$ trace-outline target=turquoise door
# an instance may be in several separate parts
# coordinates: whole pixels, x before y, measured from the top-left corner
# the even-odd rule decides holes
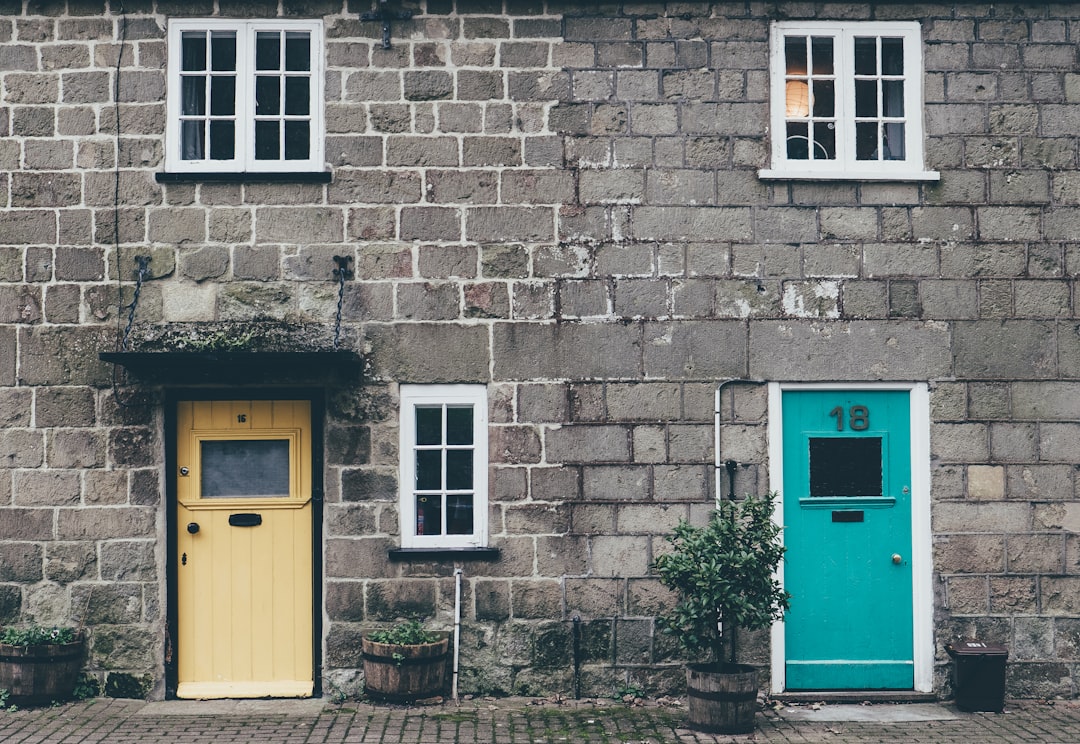
[[[911,502],[910,400],[908,391],[860,390],[783,391],[782,396],[784,541],[788,548],[785,558],[785,587],[793,596],[785,621],[786,688],[790,690],[909,689],[914,688]]]

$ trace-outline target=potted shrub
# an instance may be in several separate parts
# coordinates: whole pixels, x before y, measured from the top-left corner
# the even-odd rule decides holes
[[[404,702],[441,695],[444,690],[447,652],[450,641],[446,635],[427,630],[417,619],[401,622],[389,628],[371,632],[362,638],[362,651],[365,692],[371,698],[399,702]]]
[[[71,699],[82,663],[84,645],[81,631],[71,627],[28,626],[20,628],[6,628],[0,635],[0,689],[7,690],[9,703],[23,706],[48,704],[54,701]]]
[[[778,540],[782,528],[772,522],[774,493],[761,497],[748,496],[742,501],[721,501],[706,526],[696,527],[682,520],[668,539],[673,550],[656,558],[652,565],[663,585],[677,592],[679,602],[659,619],[662,632],[673,635],[689,658],[702,660],[687,665],[688,713],[690,725],[703,730],[726,733],[745,733],[753,731],[759,685],[755,667],[737,663],[736,628],[752,630],[766,628],[788,608],[788,596],[774,576],[785,549]],[[725,661],[725,645],[730,654]]]

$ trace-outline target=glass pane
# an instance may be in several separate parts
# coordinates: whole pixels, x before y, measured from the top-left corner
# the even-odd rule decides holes
[[[807,81],[803,80],[790,80],[786,82],[785,91],[785,116],[791,118],[801,118],[809,115],[809,85]]]
[[[310,80],[306,77],[286,77],[285,82],[285,114],[297,116],[307,115],[310,110]]]
[[[855,80],[855,113],[856,117],[874,117],[878,116],[877,98],[877,80]]]
[[[815,80],[813,86],[813,113],[815,117],[826,117],[831,118],[835,116],[835,83],[831,80]]]
[[[878,160],[878,126],[877,122],[858,122],[856,125],[856,160]]]
[[[263,160],[270,159],[280,159],[279,150],[279,121],[255,121],[255,158]]]
[[[834,74],[834,62],[833,39],[830,37],[813,37],[811,42],[812,48],[811,52],[813,67],[812,71],[814,75],[830,75]]]
[[[205,147],[204,134],[204,121],[185,121],[181,123],[182,157],[185,160],[200,160],[204,158]]]
[[[442,534],[441,497],[437,496],[416,496],[416,535],[437,535]]]
[[[214,76],[211,80],[211,95],[210,114],[217,116],[230,116],[235,114],[235,78],[231,76],[226,77]]]
[[[183,32],[181,44],[182,63],[180,68],[184,71],[200,71],[206,69],[206,35],[202,32]]]
[[[305,32],[287,32],[285,46],[285,69],[289,71],[310,71],[310,35]]]
[[[473,534],[473,495],[449,495],[446,500],[447,506],[447,534]]]
[[[256,70],[280,70],[280,34],[276,32],[259,32],[256,36]]]
[[[471,406],[461,407],[447,407],[447,445],[471,445],[473,441],[473,410]]]
[[[899,118],[904,116],[904,81],[882,81],[883,107],[883,115],[887,117],[895,117]]]
[[[256,76],[255,86],[256,100],[256,115],[264,116],[280,114],[280,78],[275,76]]]
[[[235,122],[227,120],[210,122],[210,158],[216,160],[231,160],[235,158]]]
[[[310,126],[308,121],[285,121],[285,160],[302,160],[309,158],[310,146]]]
[[[791,160],[807,160],[809,157],[809,149],[808,124],[803,122],[789,122],[787,125],[787,158]]]
[[[289,497],[290,492],[289,462],[290,446],[289,440],[202,440],[201,444],[201,498]]]
[[[877,53],[877,39],[874,37],[855,37],[854,42],[855,75],[875,75],[878,73],[876,53]]]
[[[442,407],[425,407],[417,406],[415,412],[416,444],[421,445],[437,445],[442,443]]]
[[[814,146],[812,158],[816,160],[832,160],[836,158],[835,127],[831,122],[815,122],[814,127]]]
[[[810,497],[882,497],[882,470],[881,439],[877,437],[836,437],[832,438],[810,438]]]
[[[211,66],[214,71],[236,71],[236,43],[235,32],[213,32],[211,36]]]
[[[446,450],[447,469],[446,478],[446,490],[469,490],[473,488],[473,450]]]
[[[888,160],[902,160],[906,159],[905,125],[902,123],[885,123],[883,126],[884,137],[883,148],[883,159]]]
[[[181,94],[181,105],[182,115],[189,116],[201,116],[206,114],[206,95],[205,90],[206,78],[202,76],[185,76],[181,78],[182,83]]]
[[[786,74],[791,75],[806,75],[808,70],[806,52],[806,37],[785,37],[785,48]]]
[[[416,490],[439,490],[442,486],[442,450],[416,450]]]
[[[904,75],[903,47],[903,39],[899,38],[881,38],[882,68],[882,73],[886,75]]]

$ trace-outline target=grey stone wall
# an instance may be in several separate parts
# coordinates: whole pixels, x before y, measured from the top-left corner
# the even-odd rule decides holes
[[[387,561],[397,541],[397,383],[485,381],[491,398],[491,535],[498,562],[466,561],[462,690],[535,693],[571,690],[570,639],[576,617],[583,635],[583,688],[598,693],[629,682],[655,690],[678,687],[678,659],[652,619],[670,600],[647,567],[678,518],[703,519],[712,500],[712,398],[718,381],[738,376],[777,380],[927,380],[931,385],[936,645],[973,633],[1011,644],[1010,692],[1033,695],[1076,695],[1080,642],[1078,450],[1080,335],[1076,294],[1080,192],[1075,135],[1080,115],[1075,36],[1080,13],[1067,4],[644,3],[627,5],[426,0],[413,21],[395,23],[393,49],[380,48],[378,24],[359,21],[357,4],[285,2],[282,15],[325,19],[327,184],[157,184],[163,165],[165,23],[168,16],[275,14],[278,6],[127,3],[127,14],[79,0],[50,4],[0,0],[0,559],[0,621],[78,619],[92,631],[91,670],[153,676],[160,695],[165,655],[165,447],[160,387],[128,380],[97,360],[126,328],[137,254],[153,257],[130,339],[133,349],[198,348],[244,337],[295,348],[329,348],[338,300],[332,256],[353,256],[356,273],[342,297],[342,345],[366,356],[364,377],[327,390],[324,627],[328,685],[353,685],[360,630],[409,611],[446,625],[452,615],[453,563]],[[924,40],[927,166],[942,172],[938,184],[763,181],[756,176],[767,160],[768,23],[779,18],[921,20]],[[760,388],[725,392],[723,450],[739,461],[740,492],[767,487],[766,405]]]

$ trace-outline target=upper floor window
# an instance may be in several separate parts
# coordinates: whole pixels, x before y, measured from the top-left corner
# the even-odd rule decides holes
[[[771,94],[772,168],[759,172],[763,178],[892,180],[935,180],[939,174],[924,169],[921,33],[917,22],[788,22],[772,24],[770,70]]]
[[[165,165],[167,172],[257,173],[323,171],[323,30],[321,21],[186,19],[169,22],[166,154]]]
[[[402,548],[458,548],[485,547],[487,538],[487,477],[488,469],[487,398],[485,385],[401,385],[400,390],[401,407],[400,434],[400,472]]]

